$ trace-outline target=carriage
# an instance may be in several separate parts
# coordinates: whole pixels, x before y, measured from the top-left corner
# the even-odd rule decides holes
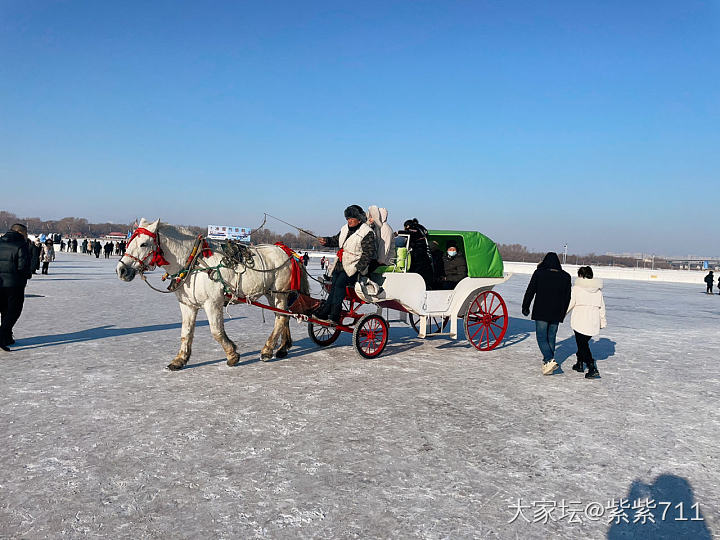
[[[450,290],[427,290],[424,279],[418,274],[409,272],[412,254],[409,250],[409,238],[401,233],[397,237],[394,256],[390,265],[378,267],[372,274],[359,280],[354,287],[347,289],[340,324],[336,326],[308,317],[308,334],[318,346],[327,346],[335,342],[342,332],[353,333],[353,345],[357,353],[365,358],[374,358],[382,353],[388,341],[390,312],[399,312],[399,320],[410,324],[421,338],[444,335],[454,339],[458,339],[458,325],[462,323],[467,340],[479,351],[492,350],[502,342],[508,326],[508,311],[504,300],[493,288],[509,279],[511,274],[503,272],[503,263],[496,244],[483,234],[473,231],[430,230],[427,239],[440,250],[444,251],[449,241],[453,240],[461,249],[460,255],[465,257],[468,270],[467,275]],[[361,313],[360,308],[368,303],[377,307],[375,313]],[[330,283],[324,283],[326,290]]]

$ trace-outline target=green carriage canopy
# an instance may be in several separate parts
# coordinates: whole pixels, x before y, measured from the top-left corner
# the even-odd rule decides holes
[[[445,251],[448,240],[455,240],[462,253],[466,258],[469,277],[503,277],[503,261],[496,244],[490,239],[481,233],[474,231],[428,230],[428,240],[437,242],[441,250]]]

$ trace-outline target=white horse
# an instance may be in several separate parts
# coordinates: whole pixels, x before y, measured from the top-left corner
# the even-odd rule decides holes
[[[235,343],[225,335],[223,309],[227,299],[226,293],[230,290],[235,297],[254,299],[265,296],[269,305],[281,309],[286,309],[291,280],[291,265],[288,254],[281,248],[272,244],[249,247],[253,262],[248,264],[240,264],[232,268],[206,269],[219,266],[223,255],[214,252],[209,256],[196,255],[201,258],[175,292],[182,312],[182,325],[180,351],[167,367],[171,370],[180,370],[186,365],[190,356],[197,313],[200,308],[204,309],[207,315],[212,335],[224,349],[229,367],[239,362]],[[124,281],[132,281],[135,276],[159,265],[171,275],[179,272],[184,268],[198,238],[188,230],[142,219],[116,269],[117,276]],[[286,357],[292,344],[288,316],[276,312],[274,328],[261,352],[261,360],[266,361],[271,358],[279,337],[283,338],[275,356],[279,358]],[[301,269],[300,292],[307,294],[309,289],[306,273]]]

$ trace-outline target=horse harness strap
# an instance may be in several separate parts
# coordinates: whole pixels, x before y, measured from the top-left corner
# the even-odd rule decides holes
[[[143,272],[155,266],[162,266],[170,264],[165,259],[160,245],[158,233],[154,233],[144,228],[138,228],[133,233],[127,244],[140,234],[144,234],[153,238],[156,247],[144,259],[140,259],[126,252],[126,256],[138,262],[141,266],[141,277],[150,288],[160,293],[172,293],[177,291],[194,272],[207,272],[210,279],[221,284],[225,295],[232,303],[240,303],[255,304],[255,299],[238,296],[233,288],[222,276],[220,269],[225,268],[232,269],[241,274],[248,269],[262,273],[276,272],[293,262],[293,256],[289,255],[283,263],[273,268],[257,268],[254,256],[258,256],[262,262],[262,256],[247,245],[229,240],[221,244],[222,253],[222,261],[217,265],[211,266],[201,259],[210,257],[214,254],[207,241],[201,234],[197,236],[184,265],[179,271],[173,274],[166,273],[162,276],[161,281],[172,280],[166,290],[159,289],[150,284]],[[288,291],[269,291],[274,294]],[[152,256],[149,264],[145,261]],[[242,267],[241,271],[236,270],[238,266]],[[203,267],[197,267],[202,263]]]
[[[164,282],[167,278],[173,279],[168,287],[168,292],[174,292],[182,285],[192,272],[196,270],[195,266],[199,263],[202,257],[209,257],[214,254],[206,240],[202,235],[198,235],[189,254],[183,267],[176,273],[171,275],[167,273],[161,278]],[[209,271],[212,268],[206,265],[206,269]]]
[[[139,235],[143,234],[152,238],[155,246],[143,259],[136,257],[130,253],[126,252],[124,255],[136,261],[140,264],[140,269],[141,273],[157,266],[165,266],[170,264],[165,258],[159,240],[159,233],[155,232],[156,233],[144,228],[140,227],[136,229],[128,240],[127,245],[128,245]],[[147,262],[148,258],[151,258],[149,262]]]

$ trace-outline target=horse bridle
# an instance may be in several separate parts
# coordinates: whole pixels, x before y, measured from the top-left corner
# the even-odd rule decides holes
[[[139,226],[133,233],[127,243],[128,248],[131,242],[138,236],[143,234],[152,238],[154,245],[154,249],[147,254],[143,259],[141,259],[127,252],[123,255],[139,263],[140,267],[138,271],[141,274],[148,270],[154,269],[157,266],[163,266],[171,264],[164,258],[162,249],[159,240],[159,233],[155,233]],[[123,265],[128,266],[120,260]],[[149,262],[146,261],[150,258]]]

